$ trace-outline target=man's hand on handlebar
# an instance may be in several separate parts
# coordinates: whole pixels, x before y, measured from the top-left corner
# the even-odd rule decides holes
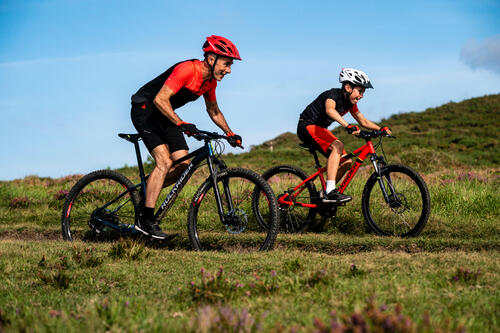
[[[242,147],[242,137],[232,132],[228,132],[227,134],[226,132],[227,138],[227,142],[233,147]]]
[[[177,124],[177,125],[181,130],[183,132],[187,135],[190,136],[196,136],[199,134],[199,130],[197,129],[196,125],[182,121]]]

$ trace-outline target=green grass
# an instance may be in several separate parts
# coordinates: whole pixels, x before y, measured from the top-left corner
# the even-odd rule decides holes
[[[218,301],[233,309],[247,309],[266,331],[279,323],[285,327],[303,327],[312,330],[314,317],[329,323],[329,313],[334,309],[339,316],[348,315],[365,307],[369,299],[374,298],[377,307],[384,305],[391,311],[400,303],[403,312],[416,325],[422,324],[426,313],[430,314],[433,326],[454,328],[464,325],[469,331],[495,331],[499,325],[497,313],[500,308],[500,283],[498,279],[500,258],[498,251],[419,253],[410,254],[402,251],[378,251],[339,255],[293,250],[246,254],[216,253],[198,253],[147,248],[140,243],[130,242],[89,244],[54,241],[37,242],[15,241],[3,241],[0,245],[0,266],[3,272],[3,282],[0,287],[2,318],[6,330],[32,329],[38,331],[68,330],[81,331],[187,330],[199,317],[198,311],[205,303],[216,309]],[[223,273],[219,282],[210,284],[209,277],[217,274],[222,265]],[[463,275],[466,270],[471,271],[470,278]],[[203,279],[200,271],[203,267],[205,271]]]
[[[399,139],[383,141],[388,161],[407,164],[419,171],[427,183],[431,196],[432,213],[420,237],[409,239],[378,237],[368,231],[361,210],[361,192],[371,170],[369,166],[362,167],[346,191],[353,196],[353,201],[339,209],[337,218],[327,220],[322,233],[279,234],[274,251],[266,253],[191,252],[186,230],[187,212],[193,194],[207,176],[206,168],[197,171],[162,222],[162,227],[176,237],[162,247],[137,239],[69,243],[61,241],[60,218],[64,195],[82,175],[76,175],[57,179],[32,177],[0,183],[0,268],[3,282],[0,287],[0,331],[204,331],[222,331],[238,322],[249,330],[289,331],[293,326],[300,331],[312,331],[330,323],[330,312],[335,310],[337,323],[347,327],[361,317],[373,331],[381,327],[376,318],[399,325],[407,319],[415,331],[454,331],[462,327],[471,332],[499,331],[500,296],[499,292],[500,248],[500,172],[498,156],[500,94],[445,105],[422,112],[395,115],[384,121]],[[295,134],[285,133],[240,155],[227,154],[224,159],[229,166],[247,167],[261,172],[277,164],[294,164],[312,173],[312,157],[297,147],[298,140]],[[337,129],[336,133],[350,150],[361,143]],[[138,183],[135,168],[125,167],[118,170]],[[216,274],[222,265],[223,273],[219,280]],[[146,162],[146,170],[151,170],[153,164]]]

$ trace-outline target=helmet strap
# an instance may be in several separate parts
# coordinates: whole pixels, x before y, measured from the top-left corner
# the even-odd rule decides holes
[[[214,53],[215,55],[215,57],[214,62],[212,66],[210,66],[211,72],[211,78],[214,79],[215,79],[214,74],[214,69],[218,59],[219,59],[219,55]]]
[[[351,95],[353,91],[353,87],[352,84],[349,83],[349,84],[351,88],[351,92],[348,92],[345,87],[347,83],[346,83],[344,84],[343,85],[343,91],[345,95],[345,97],[347,97]]]

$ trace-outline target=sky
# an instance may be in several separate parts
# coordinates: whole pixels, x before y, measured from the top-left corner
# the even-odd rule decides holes
[[[0,180],[10,180],[32,175],[52,177],[87,173],[96,169],[137,165],[133,145],[119,138],[117,133],[135,133],[130,117],[130,96],[142,86],[178,61],[202,57],[201,47],[206,37],[213,34],[227,37],[237,45],[243,61],[236,61],[230,74],[217,85],[217,102],[232,130],[242,136],[246,150],[284,132],[295,132],[299,113],[323,91],[339,86],[338,75],[342,67],[358,68],[367,73],[374,86],[358,104],[360,111],[369,119],[379,122],[395,113],[420,111],[446,103],[500,92],[500,0],[340,1],[259,1],[59,0],[0,0],[0,150],[3,162],[0,166]],[[201,98],[175,111],[183,120],[196,124],[198,128],[214,131],[219,130],[210,119]],[[199,142],[189,138],[190,149],[200,147]],[[142,145],[143,159],[149,154]]]

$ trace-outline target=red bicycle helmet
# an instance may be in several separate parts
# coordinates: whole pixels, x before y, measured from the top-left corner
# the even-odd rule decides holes
[[[235,45],[228,39],[220,36],[213,35],[208,37],[203,45],[203,49],[204,53],[212,52],[218,55],[227,57],[239,60],[241,60],[239,53]]]

